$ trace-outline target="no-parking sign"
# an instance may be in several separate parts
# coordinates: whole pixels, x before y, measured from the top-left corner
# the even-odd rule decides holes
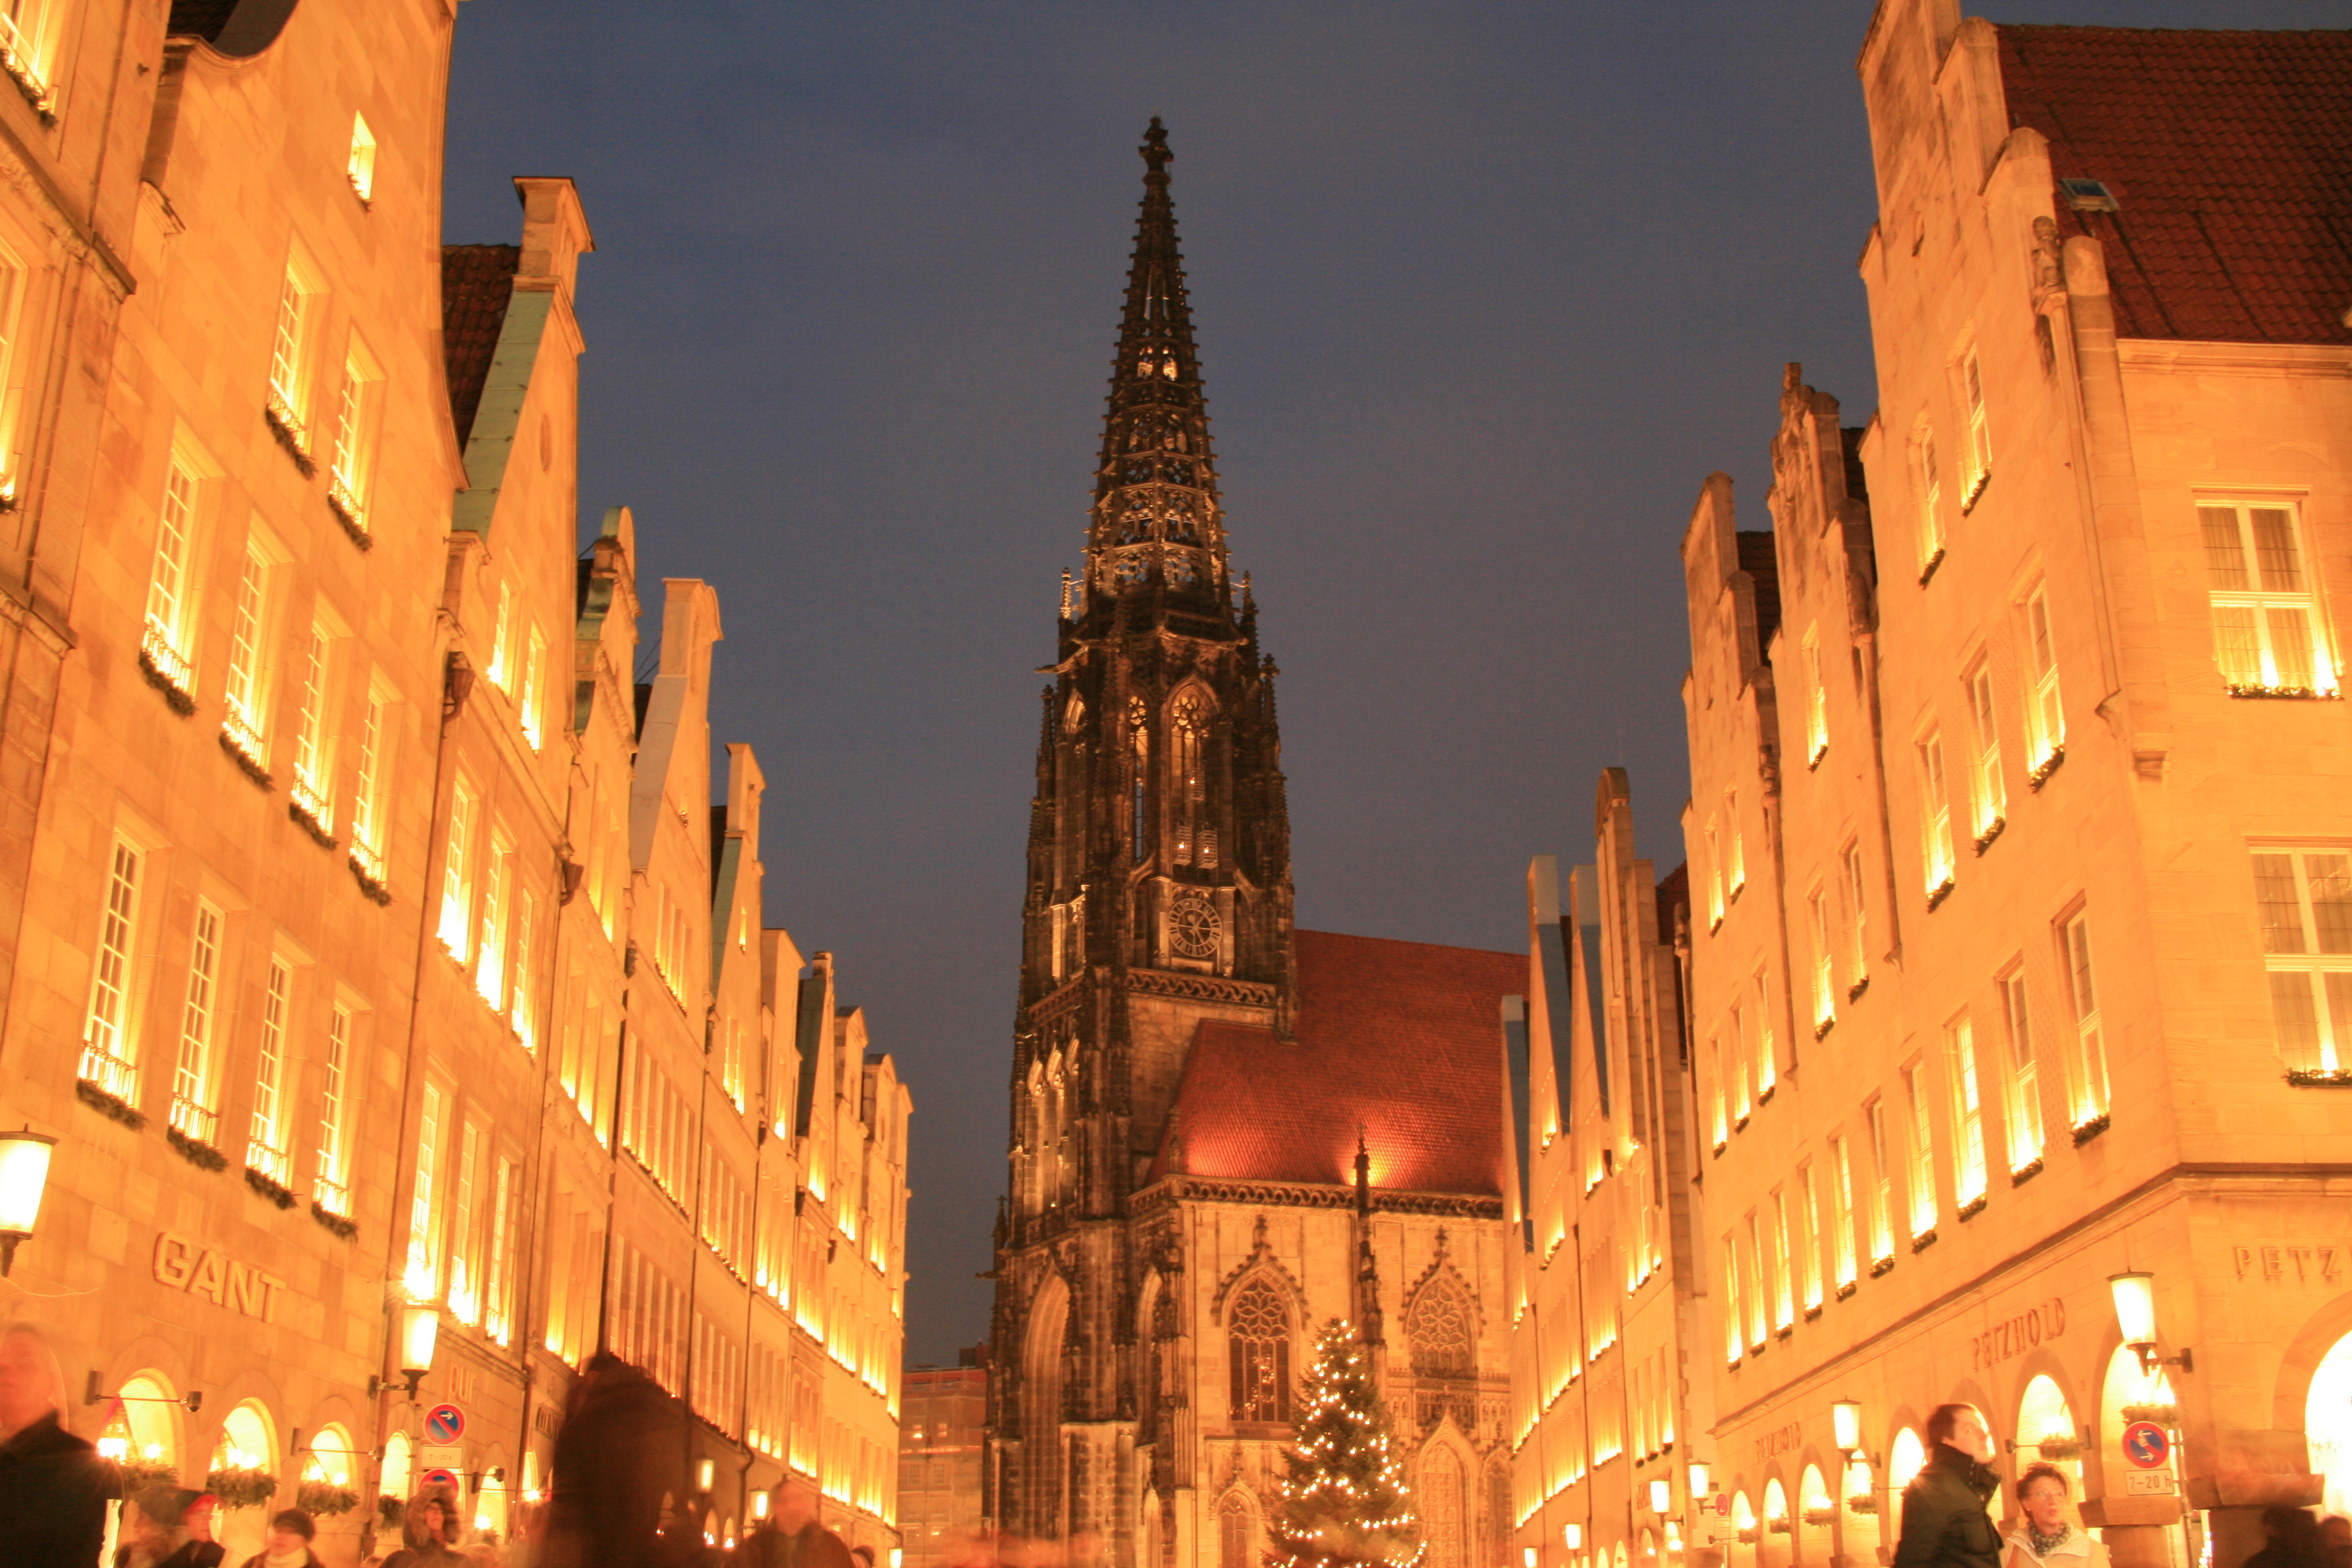
[[[462,1436],[466,1426],[466,1418],[461,1409],[452,1404],[442,1404],[433,1408],[425,1416],[425,1426],[426,1442],[444,1445],[457,1442]]]
[[[425,1472],[422,1479],[425,1486],[445,1486],[456,1490],[462,1490],[458,1478],[454,1472],[446,1468],[435,1468]]]
[[[2141,1469],[2154,1469],[2165,1466],[2168,1460],[2170,1445],[2168,1435],[2163,1428],[2151,1422],[2138,1421],[2126,1426],[2121,1439],[2125,1458],[2132,1467]]]

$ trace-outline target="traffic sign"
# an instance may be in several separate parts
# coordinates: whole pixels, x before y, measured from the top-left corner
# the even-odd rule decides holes
[[[2137,1469],[2154,1469],[2165,1466],[2169,1459],[2170,1441],[2166,1430],[2151,1422],[2137,1421],[2126,1426],[2122,1436],[2122,1445],[2126,1460]]]
[[[451,1404],[442,1404],[433,1408],[425,1416],[425,1439],[437,1444],[454,1443],[462,1436],[466,1425],[466,1416],[459,1407]]]
[[[445,1486],[456,1490],[463,1491],[458,1478],[453,1471],[444,1468],[434,1468],[424,1473],[423,1484],[429,1486]]]
[[[2175,1477],[2170,1470],[2154,1471],[2127,1471],[2124,1476],[2126,1496],[2172,1496],[2175,1491]]]

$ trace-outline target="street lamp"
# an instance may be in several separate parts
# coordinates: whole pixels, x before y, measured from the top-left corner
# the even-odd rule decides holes
[[[1875,1458],[1864,1453],[1861,1438],[1862,1407],[1857,1401],[1844,1400],[1832,1403],[1833,1447],[1849,1466],[1858,1460],[1865,1460],[1874,1468]]]
[[[1538,1568],[1539,1554],[1538,1549],[1532,1546],[1523,1548],[1522,1554],[1523,1568]]]
[[[764,1489],[752,1492],[750,1502],[751,1518],[756,1522],[766,1521],[769,1517],[770,1504],[770,1493]]]
[[[2137,1357],[2144,1376],[2152,1376],[2161,1365],[2177,1365],[2186,1372],[2194,1373],[2192,1352],[2185,1347],[2178,1357],[2161,1357],[2158,1352],[2152,1274],[2143,1271],[2126,1271],[2110,1277],[2111,1294],[2122,1341]]]
[[[1649,1481],[1648,1488],[1650,1508],[1654,1513],[1662,1517],[1671,1510],[1671,1489],[1669,1481],[1663,1478],[1654,1478]]]
[[[1580,1523],[1570,1521],[1563,1525],[1563,1542],[1567,1550],[1573,1552],[1580,1550],[1582,1542],[1582,1532]]]
[[[1688,1468],[1688,1481],[1690,1496],[1695,1500],[1703,1499],[1709,1495],[1710,1482],[1710,1473],[1708,1466],[1703,1462],[1692,1462]]]
[[[715,1479],[715,1461],[706,1457],[697,1462],[695,1479],[695,1489],[698,1494],[707,1496],[714,1489]]]
[[[0,1277],[9,1274],[17,1244],[32,1236],[45,1189],[56,1138],[31,1132],[28,1128],[16,1133],[0,1132]]]
[[[404,1380],[406,1395],[412,1402],[416,1398],[421,1380],[431,1369],[437,1341],[438,1307],[430,1301],[411,1301],[399,1308],[399,1341],[401,1373]],[[370,1395],[380,1394],[388,1384],[381,1378],[371,1378]]]

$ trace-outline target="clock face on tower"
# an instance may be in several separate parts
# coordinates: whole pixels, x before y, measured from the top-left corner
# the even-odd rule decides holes
[[[1206,899],[1195,894],[1184,894],[1174,901],[1169,914],[1169,942],[1171,951],[1180,957],[1195,960],[1213,960],[1218,952],[1221,921],[1214,908]]]

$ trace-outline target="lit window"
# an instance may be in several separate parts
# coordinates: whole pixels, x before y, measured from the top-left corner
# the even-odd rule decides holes
[[[2105,1116],[2109,1103],[2109,1087],[2099,1010],[2095,988],[2086,915],[2077,914],[2064,921],[2060,929],[2060,946],[2076,1026],[2076,1047],[2073,1087],[2075,1091],[2074,1125],[2079,1132]]]
[[[2278,504],[2203,503],[2198,509],[2208,567],[2217,660],[2231,692],[2333,693],[2338,689],[2337,673],[2304,556],[2294,510]]]
[[[135,1106],[137,1090],[134,1035],[128,1026],[129,994],[143,855],[127,840],[118,837],[113,843],[97,950],[90,1000],[87,1010],[79,1078]]]
[[[1800,1238],[1804,1309],[1810,1313],[1824,1304],[1820,1245],[1821,1211],[1814,1168],[1810,1162],[1800,1166],[1798,1176],[1802,1231]]]
[[[505,939],[508,933],[509,883],[512,874],[513,847],[495,833],[483,872],[476,983],[478,994],[495,1010],[502,1010],[505,1004]]]
[[[1769,1196],[1773,1217],[1774,1274],[1775,1329],[1787,1329],[1794,1323],[1794,1310],[1791,1260],[1792,1243],[1786,1196],[1782,1189],[1775,1188]]]
[[[2277,1041],[2291,1072],[2333,1079],[2345,1076],[2352,1062],[2352,856],[2341,850],[2261,851],[2253,856],[2255,885]]]
[[[516,890],[511,965],[510,1023],[523,1048],[535,1053],[537,1045],[531,979],[537,911],[535,895],[525,888]]]
[[[457,1164],[452,1175],[450,1237],[447,1300],[452,1316],[469,1326],[479,1321],[479,1281],[477,1247],[476,1184],[483,1132],[478,1123],[468,1121],[462,1123]]]
[[[1770,1093],[1777,1082],[1777,1056],[1770,1003],[1769,969],[1759,967],[1753,978],[1751,1010],[1756,1027],[1754,1059],[1759,1093]]]
[[[529,632],[524,653],[519,700],[520,726],[527,742],[534,752],[541,747],[541,686],[546,652],[545,640],[535,626]]]
[[[0,5],[0,66],[19,81],[44,111],[51,105],[47,83],[50,68],[48,30],[46,25],[51,0],[11,0]]]
[[[1992,469],[1992,455],[1980,366],[1977,351],[1972,347],[1963,354],[1960,370],[1967,424],[1967,482],[1963,510],[1972,506],[1989,482]]]
[[[184,1135],[208,1146],[216,1142],[216,1114],[210,1107],[221,924],[220,912],[207,901],[198,900],[194,921],[188,977],[169,1121]]]
[[[369,531],[365,501],[373,468],[373,429],[380,375],[354,337],[336,398],[330,462],[329,502],[351,529],[364,536]]]
[[[478,806],[473,794],[461,780],[454,789],[445,863],[438,936],[443,945],[462,963],[470,950],[469,877]]]
[[[319,1156],[314,1198],[326,1212],[342,1217],[350,1217],[348,1123],[352,1024],[350,1010],[339,1003],[331,1008],[323,1052]]]
[[[1826,690],[1818,628],[1808,629],[1802,646],[1808,735],[1808,764],[1817,763],[1825,753],[1828,746],[1826,710]]]
[[[1738,1250],[1735,1237],[1727,1234],[1723,1245],[1722,1289],[1724,1295],[1724,1321],[1727,1331],[1726,1357],[1728,1363],[1736,1365],[1741,1359],[1744,1348],[1740,1329],[1739,1269]]]
[[[1286,1310],[1264,1277],[1251,1280],[1237,1294],[1228,1313],[1231,1416],[1237,1423],[1286,1423],[1290,1418],[1290,1328]]]
[[[1831,925],[1826,891],[1817,886],[1808,897],[1809,922],[1812,946],[1814,1008],[1817,1033],[1835,1020],[1835,1003]]]
[[[1968,678],[1967,684],[1974,747],[1970,769],[1973,805],[1975,808],[1974,834],[1979,840],[1986,839],[2004,823],[2006,805],[2005,785],[2001,772],[2000,748],[1992,696],[1992,679],[1990,664],[1980,661]]]
[[[377,148],[376,139],[362,114],[355,114],[347,166],[347,174],[352,186],[362,202],[372,202]]]
[[[2046,776],[2047,767],[2062,753],[2064,731],[2055,648],[2045,589],[2037,585],[2027,598],[2024,606],[2028,662],[2032,687],[2029,707],[2029,727],[2035,774]]]
[[[1937,1218],[1932,1125],[1927,1068],[1923,1062],[1914,1062],[1903,1070],[1911,1128],[1910,1224],[1914,1241],[1934,1231]]]
[[[281,281],[274,333],[268,390],[268,410],[299,448],[307,448],[308,360],[320,292],[299,260],[290,258]]]
[[[391,736],[387,700],[378,691],[370,690],[362,726],[354,787],[352,822],[353,858],[364,874],[380,885],[384,879],[383,785],[388,768]]]
[[[424,1085],[404,1279],[409,1294],[417,1300],[430,1300],[437,1291],[439,1269],[438,1240],[435,1225],[436,1184],[444,1118],[444,1096],[438,1086],[429,1082]]]
[[[1912,444],[1912,476],[1918,509],[1918,565],[1923,576],[1938,563],[1946,551],[1946,537],[1940,500],[1940,477],[1932,431],[1923,419]]]
[[[224,731],[239,751],[258,768],[266,766],[266,726],[260,686],[259,652],[264,624],[268,563],[257,551],[249,546],[244,560],[233,616],[225,704]]]
[[[1749,1289],[1748,1292],[1748,1333],[1749,1346],[1760,1350],[1766,1344],[1768,1337],[1768,1293],[1769,1289],[1763,1239],[1758,1213],[1752,1209],[1746,1215],[1746,1261]]]
[[[1853,978],[1849,993],[1857,992],[1867,980],[1869,970],[1867,925],[1867,889],[1864,860],[1858,840],[1846,846],[1843,859],[1851,923],[1851,963]]]
[[[1720,924],[1724,916],[1726,901],[1723,870],[1724,865],[1717,826],[1711,818],[1705,828],[1708,885],[1710,929]]]
[[[1725,821],[1729,841],[1729,847],[1727,877],[1729,896],[1735,899],[1745,886],[1744,847],[1737,791],[1727,791],[1726,796]]]
[[[184,693],[191,689],[191,627],[188,624],[188,576],[194,528],[197,477],[175,452],[170,460],[159,515],[157,542],[147,598],[142,649],[164,678]]]
[[[1129,805],[1131,858],[1140,863],[1148,855],[1146,812],[1150,748],[1147,710],[1139,698],[1130,700],[1128,722],[1129,734]]]
[[[1932,906],[1953,883],[1956,865],[1948,793],[1939,731],[1929,730],[1916,745],[1922,801],[1923,857],[1925,865],[1925,885]]]
[[[1173,847],[1175,862],[1211,868],[1218,863],[1217,830],[1208,810],[1206,758],[1209,721],[1206,706],[1196,692],[1188,690],[1177,700],[1171,714]]]
[[[328,775],[327,712],[331,641],[324,626],[313,623],[306,644],[295,738],[294,779],[289,791],[293,802],[324,832],[331,832],[333,810]]]
[[[285,1037],[291,973],[284,960],[273,958],[269,963],[259,1030],[253,1109],[246,1161],[247,1167],[285,1186],[291,1168],[284,1120],[286,1048]]]
[[[1856,1225],[1855,1193],[1848,1140],[1840,1137],[1831,1140],[1832,1180],[1835,1226],[1833,1236],[1834,1264],[1838,1287],[1843,1290],[1855,1284],[1857,1277],[1855,1245]]]
[[[1962,1209],[1986,1195],[1987,1166],[1984,1142],[1981,1095],[1971,1020],[1965,1015],[1948,1024],[1945,1033],[1948,1059],[1953,1085],[1955,1129],[1955,1197]]]
[[[1870,1226],[1874,1265],[1893,1260],[1892,1200],[1894,1170],[1891,1157],[1885,1108],[1882,1100],[1874,1097],[1863,1109],[1873,1166],[1873,1187],[1870,1196]]]
[[[512,593],[509,584],[501,581],[498,591],[497,605],[487,672],[493,685],[502,691],[509,690],[512,673],[509,652],[509,647],[512,613]]]
[[[1743,1009],[1736,1004],[1731,1010],[1730,1031],[1734,1048],[1738,1054],[1736,1077],[1735,1127],[1744,1127],[1753,1110],[1753,1064]]]
[[[1729,1129],[1727,1108],[1727,1059],[1722,1037],[1718,1034],[1711,1041],[1711,1054],[1715,1068],[1712,1089],[1713,1146],[1719,1151],[1727,1143]]]
[[[2021,966],[1995,982],[2002,1002],[2004,1032],[2010,1068],[2011,1165],[2012,1174],[2021,1173],[2042,1158],[2043,1142],[2042,1117],[2036,1060],[2024,973]]]

